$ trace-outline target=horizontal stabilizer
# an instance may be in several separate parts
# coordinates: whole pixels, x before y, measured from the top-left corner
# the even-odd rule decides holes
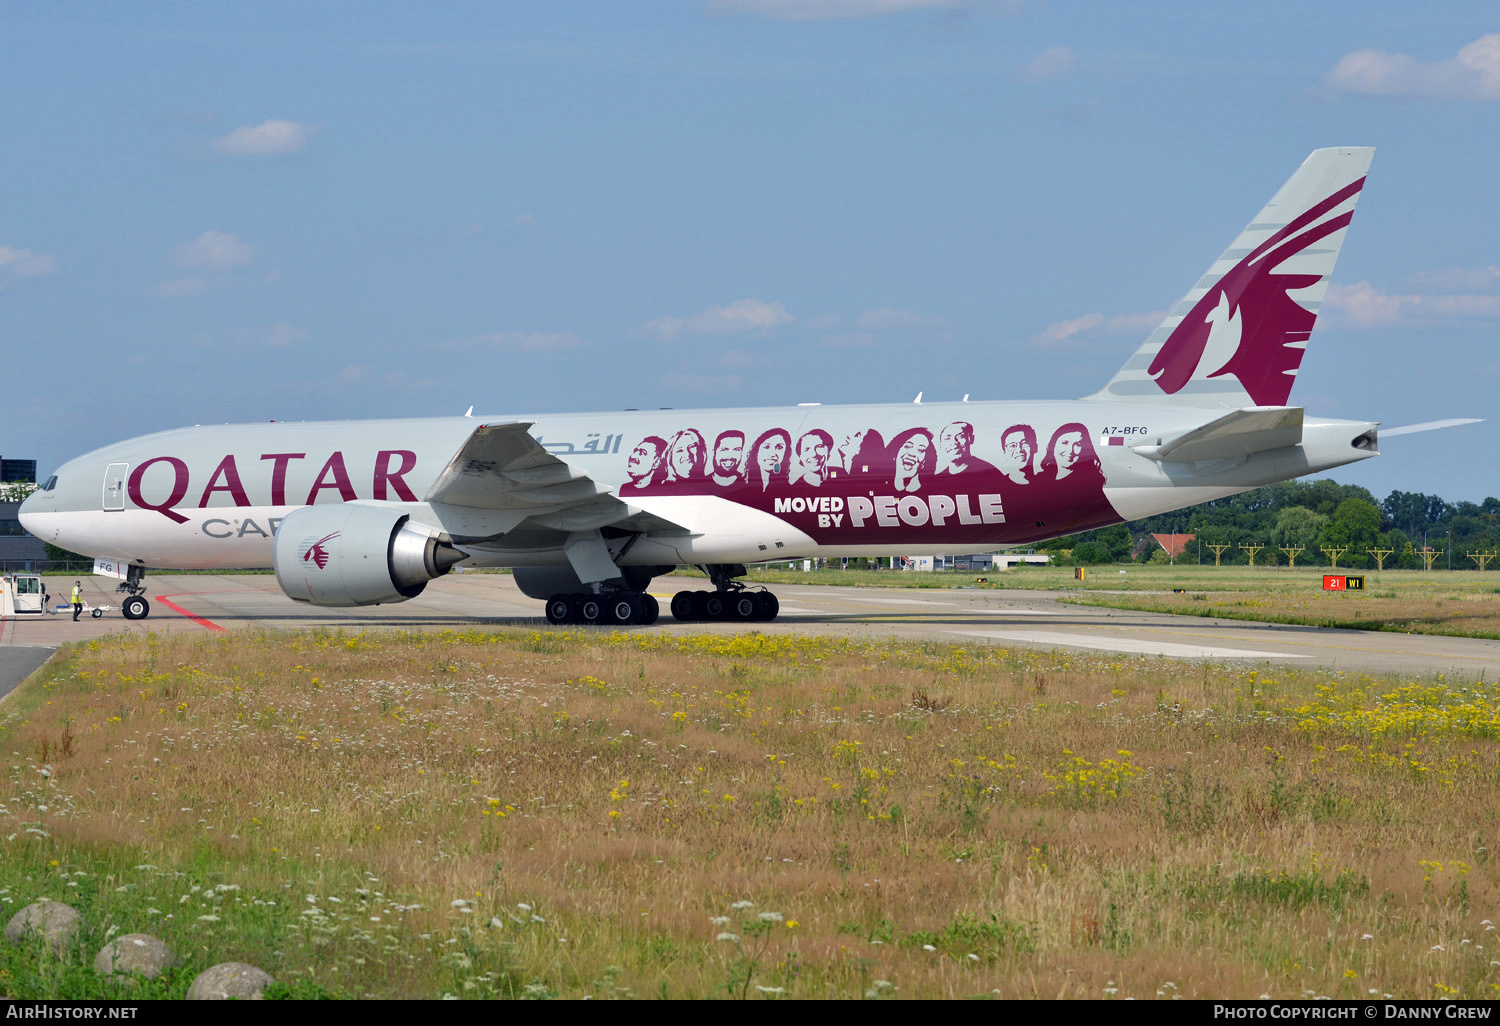
[[[1389,428],[1382,428],[1379,433],[1382,438],[1418,433],[1483,422],[1483,418],[1454,418]]]
[[[1297,445],[1302,441],[1303,411],[1301,407],[1246,407],[1158,444],[1134,446],[1131,451],[1154,460],[1168,462],[1196,462],[1240,457],[1253,453]]]

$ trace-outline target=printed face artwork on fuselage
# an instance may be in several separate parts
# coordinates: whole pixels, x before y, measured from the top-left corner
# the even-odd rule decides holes
[[[702,431],[686,426],[667,436],[649,435],[629,452],[622,494],[712,494],[775,515],[824,544],[882,544],[882,534],[900,535],[902,542],[924,538],[943,544],[1010,544],[1084,530],[1120,521],[1104,494],[1104,474],[1087,427],[1079,422],[1056,426],[1043,449],[1033,424],[1011,424],[986,446],[971,421],[955,421],[933,428],[914,425],[886,439],[872,427],[837,434],[817,427],[796,434],[780,426],[753,433],[733,428],[714,435],[711,450]]]
[[[724,431],[716,438],[714,447],[712,481],[720,488],[728,488],[743,482],[745,435],[739,431]]]

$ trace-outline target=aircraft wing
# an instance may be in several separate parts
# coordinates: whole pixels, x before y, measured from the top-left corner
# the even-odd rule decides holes
[[[592,480],[584,470],[546,451],[528,431],[535,422],[519,421],[510,423],[478,425],[437,478],[425,498],[438,513],[457,544],[495,541],[519,529],[528,534],[538,529],[568,533],[614,527],[633,532],[685,531],[678,525],[626,503]]]
[[[1295,445],[1302,441],[1303,409],[1296,407],[1247,407],[1235,411],[1155,445],[1132,446],[1132,451],[1151,459],[1163,462],[1196,462],[1240,457],[1253,453]]]

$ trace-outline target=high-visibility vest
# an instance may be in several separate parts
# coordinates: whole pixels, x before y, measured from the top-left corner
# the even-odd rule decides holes
[[[77,605],[82,604],[81,593],[81,589],[76,585],[72,591],[71,603]]]

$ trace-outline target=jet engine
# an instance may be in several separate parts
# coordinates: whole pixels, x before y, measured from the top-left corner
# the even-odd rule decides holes
[[[409,514],[399,507],[376,503],[349,502],[336,505],[310,506],[295,510],[282,520],[275,535],[273,563],[278,584],[289,598],[321,606],[359,606],[404,601],[421,594],[427,582],[449,572],[465,555],[422,525],[411,523]]]

